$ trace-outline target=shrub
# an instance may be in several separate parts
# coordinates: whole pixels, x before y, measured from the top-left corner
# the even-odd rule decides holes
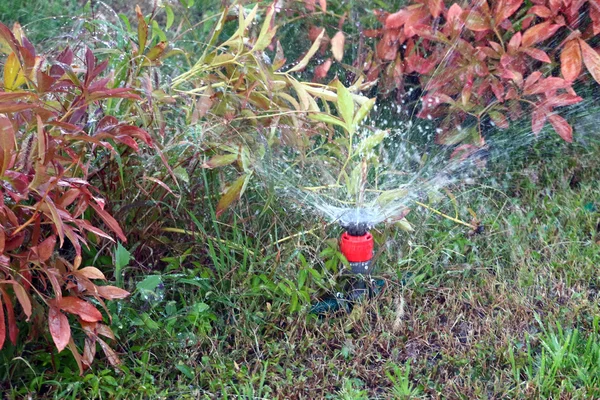
[[[578,103],[582,100],[572,87],[576,80],[583,77],[584,66],[596,81],[600,83],[600,56],[591,46],[600,31],[600,7],[596,1],[519,0],[470,1],[448,6],[441,0],[415,0],[395,13],[377,13],[382,28],[365,30],[363,34],[376,39],[373,51],[357,55],[363,62],[354,65],[362,65],[368,82],[377,83],[379,92],[390,95],[394,91],[401,100],[410,91],[416,80],[422,103],[417,114],[420,118],[436,119],[441,130],[437,138],[438,143],[451,145],[463,142],[478,145],[484,144],[484,124],[489,121],[499,128],[507,128],[511,122],[530,112],[532,131],[537,135],[548,121],[557,133],[566,141],[572,141],[572,129],[569,123],[556,112],[558,108]],[[473,128],[460,128],[469,125]]]
[[[375,101],[359,94],[360,88],[357,84],[349,90],[337,81],[326,84],[298,80],[297,72],[303,71],[325,41],[325,30],[320,30],[309,49],[294,63],[288,66],[280,44],[277,40],[275,20],[277,8],[274,4],[268,7],[258,30],[253,30],[254,21],[261,16],[258,5],[250,10],[239,8],[237,29],[223,42],[219,42],[233,10],[225,10],[216,26],[205,51],[190,70],[173,80],[175,91],[197,99],[188,121],[192,125],[199,125],[208,138],[202,147],[207,160],[202,164],[206,169],[234,165],[237,171],[235,180],[225,190],[216,207],[217,217],[242,195],[255,170],[256,161],[265,154],[264,143],[271,149],[293,149],[299,159],[305,160],[307,153],[328,143],[343,150],[337,153],[344,175],[357,141],[354,128],[367,116]],[[343,135],[334,144],[333,137],[336,132]],[[338,111],[334,112],[329,103],[333,103]]]
[[[117,355],[103,338],[115,339],[97,305],[106,309],[103,300],[125,298],[129,293],[114,286],[94,284],[107,278],[94,266],[82,266],[81,250],[92,236],[113,240],[110,235],[90,222],[90,210],[123,242],[126,238],[119,224],[111,215],[100,191],[88,182],[98,166],[92,162],[101,148],[115,153],[120,144],[138,150],[138,141],[151,146],[152,140],[146,131],[106,113],[105,102],[112,101],[112,111],[129,105],[118,101],[141,100],[130,88],[111,88],[112,74],[106,72],[108,61],[99,62],[89,48],[80,54],[67,48],[54,58],[51,54],[38,55],[18,24],[11,30],[0,23],[0,49],[5,55],[3,80],[0,92],[0,256],[0,348],[5,344],[6,334],[14,345],[18,338],[18,322],[31,324],[30,335],[38,331],[45,315],[48,321],[48,329],[58,350],[68,347],[75,358],[81,372],[92,363],[98,343],[112,364],[119,363]],[[75,320],[86,335],[81,355],[72,336],[70,327]],[[62,247],[68,240],[74,249],[74,256],[70,258],[56,252],[58,246]],[[16,312],[15,303],[20,305],[20,312]]]

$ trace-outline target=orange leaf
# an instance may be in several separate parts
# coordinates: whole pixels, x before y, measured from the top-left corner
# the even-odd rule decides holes
[[[114,286],[96,286],[99,295],[104,298],[109,300],[120,299],[127,297],[130,293],[124,290]]]
[[[579,43],[581,47],[583,61],[587,69],[595,80],[600,84],[600,55],[589,45],[583,40],[579,39]]]
[[[32,314],[32,307],[30,299],[28,295],[23,286],[17,282],[13,282],[13,289],[18,300],[24,312],[27,317],[27,322]]]
[[[495,25],[498,26],[505,20],[511,16],[520,8],[523,3],[523,0],[501,0],[497,3],[498,5],[494,17],[495,21]]]
[[[578,40],[571,40],[565,44],[560,56],[561,68],[561,72],[566,81],[573,82],[580,75],[582,68],[582,58],[581,49]]]
[[[89,279],[95,279],[106,280],[106,278],[104,274],[97,268],[92,266],[88,266],[79,270],[78,272],[85,277]]]
[[[466,28],[473,31],[486,31],[490,29],[490,25],[488,20],[482,14],[477,11],[469,10],[465,10],[461,16],[464,22]]]
[[[341,62],[342,59],[344,54],[344,49],[345,37],[342,31],[338,31],[331,40],[332,53],[337,62]]]
[[[56,346],[59,352],[63,350],[67,345],[71,337],[71,333],[70,328],[67,317],[61,312],[58,308],[51,306],[49,310],[48,318],[49,324],[49,330]]]
[[[572,128],[564,118],[556,114],[551,114],[548,118],[554,129],[558,134],[562,138],[566,141],[570,143],[572,142],[572,135],[573,133]]]
[[[102,320],[102,316],[100,312],[90,303],[78,297],[72,296],[67,296],[57,300],[57,306],[61,309],[72,314],[78,315],[83,321],[90,322],[96,322]]]
[[[327,1],[325,0],[319,0],[319,4],[323,12],[326,12],[327,10]]]
[[[396,29],[401,27],[405,23],[408,16],[408,10],[404,9],[401,9],[401,10],[395,13],[388,15],[385,21],[385,28],[388,29]]]
[[[319,65],[315,68],[314,75],[316,80],[321,80],[325,78],[332,64],[332,61],[329,57],[326,61]]]
[[[524,33],[522,41],[522,47],[529,47],[535,44],[543,41],[549,38],[554,35],[556,31],[564,25],[558,24],[552,25],[550,21],[546,21],[530,28]]]

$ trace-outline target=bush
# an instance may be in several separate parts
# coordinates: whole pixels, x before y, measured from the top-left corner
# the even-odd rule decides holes
[[[398,100],[405,100],[411,91],[419,92],[421,103],[418,117],[436,120],[441,130],[436,141],[448,145],[467,143],[479,146],[484,143],[484,128],[489,121],[502,130],[524,115],[531,115],[531,129],[537,135],[548,121],[557,133],[566,141],[572,141],[572,129],[569,123],[556,112],[557,108],[575,104],[583,100],[574,92],[573,83],[584,77],[584,65],[596,82],[600,82],[600,57],[592,45],[600,30],[600,9],[595,1],[580,0],[568,2],[539,0],[528,2],[521,0],[470,1],[451,5],[441,0],[416,0],[394,13],[377,13],[382,28],[365,30],[363,35],[376,39],[374,49],[358,56],[362,61],[353,65],[361,65],[368,82],[377,83],[377,90],[385,95],[396,94]]]
[[[5,55],[3,80],[0,92],[0,224],[0,349],[5,343],[6,330],[13,345],[18,341],[17,320],[31,324],[30,335],[38,331],[44,318],[48,318],[48,328],[58,351],[68,347],[77,361],[80,371],[92,363],[98,342],[112,364],[120,362],[117,356],[102,337],[115,339],[97,305],[106,309],[103,300],[125,298],[129,293],[114,286],[94,284],[107,279],[100,270],[92,266],[82,266],[82,249],[93,236],[113,240],[112,236],[91,222],[90,210],[123,242],[126,238],[118,222],[111,215],[99,190],[88,182],[96,170],[93,162],[99,148],[115,153],[119,144],[138,150],[138,141],[151,146],[152,140],[146,131],[106,113],[106,102],[112,102],[111,109],[128,108],[127,100],[141,100],[130,87],[111,88],[112,73],[106,73],[108,61],[99,62],[89,48],[79,54],[67,48],[54,58],[51,53],[38,55],[18,24],[11,30],[0,23],[0,49]],[[76,320],[86,334],[82,356],[79,352],[71,334],[71,325]],[[74,250],[73,258],[56,252],[57,246],[62,247],[69,242]],[[20,305],[21,313],[15,311],[15,303]]]

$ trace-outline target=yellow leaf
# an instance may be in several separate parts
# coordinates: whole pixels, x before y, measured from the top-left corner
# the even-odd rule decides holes
[[[6,90],[11,91],[16,89],[24,83],[26,82],[25,76],[22,69],[21,65],[15,53],[11,53],[7,58],[4,68],[4,86]]]

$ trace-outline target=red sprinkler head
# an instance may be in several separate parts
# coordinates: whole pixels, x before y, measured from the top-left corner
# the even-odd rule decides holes
[[[362,263],[370,261],[373,257],[373,251],[374,247],[373,238],[371,234],[367,232],[366,234],[359,236],[351,236],[348,232],[344,232],[341,237],[340,242],[340,250],[350,263]]]

